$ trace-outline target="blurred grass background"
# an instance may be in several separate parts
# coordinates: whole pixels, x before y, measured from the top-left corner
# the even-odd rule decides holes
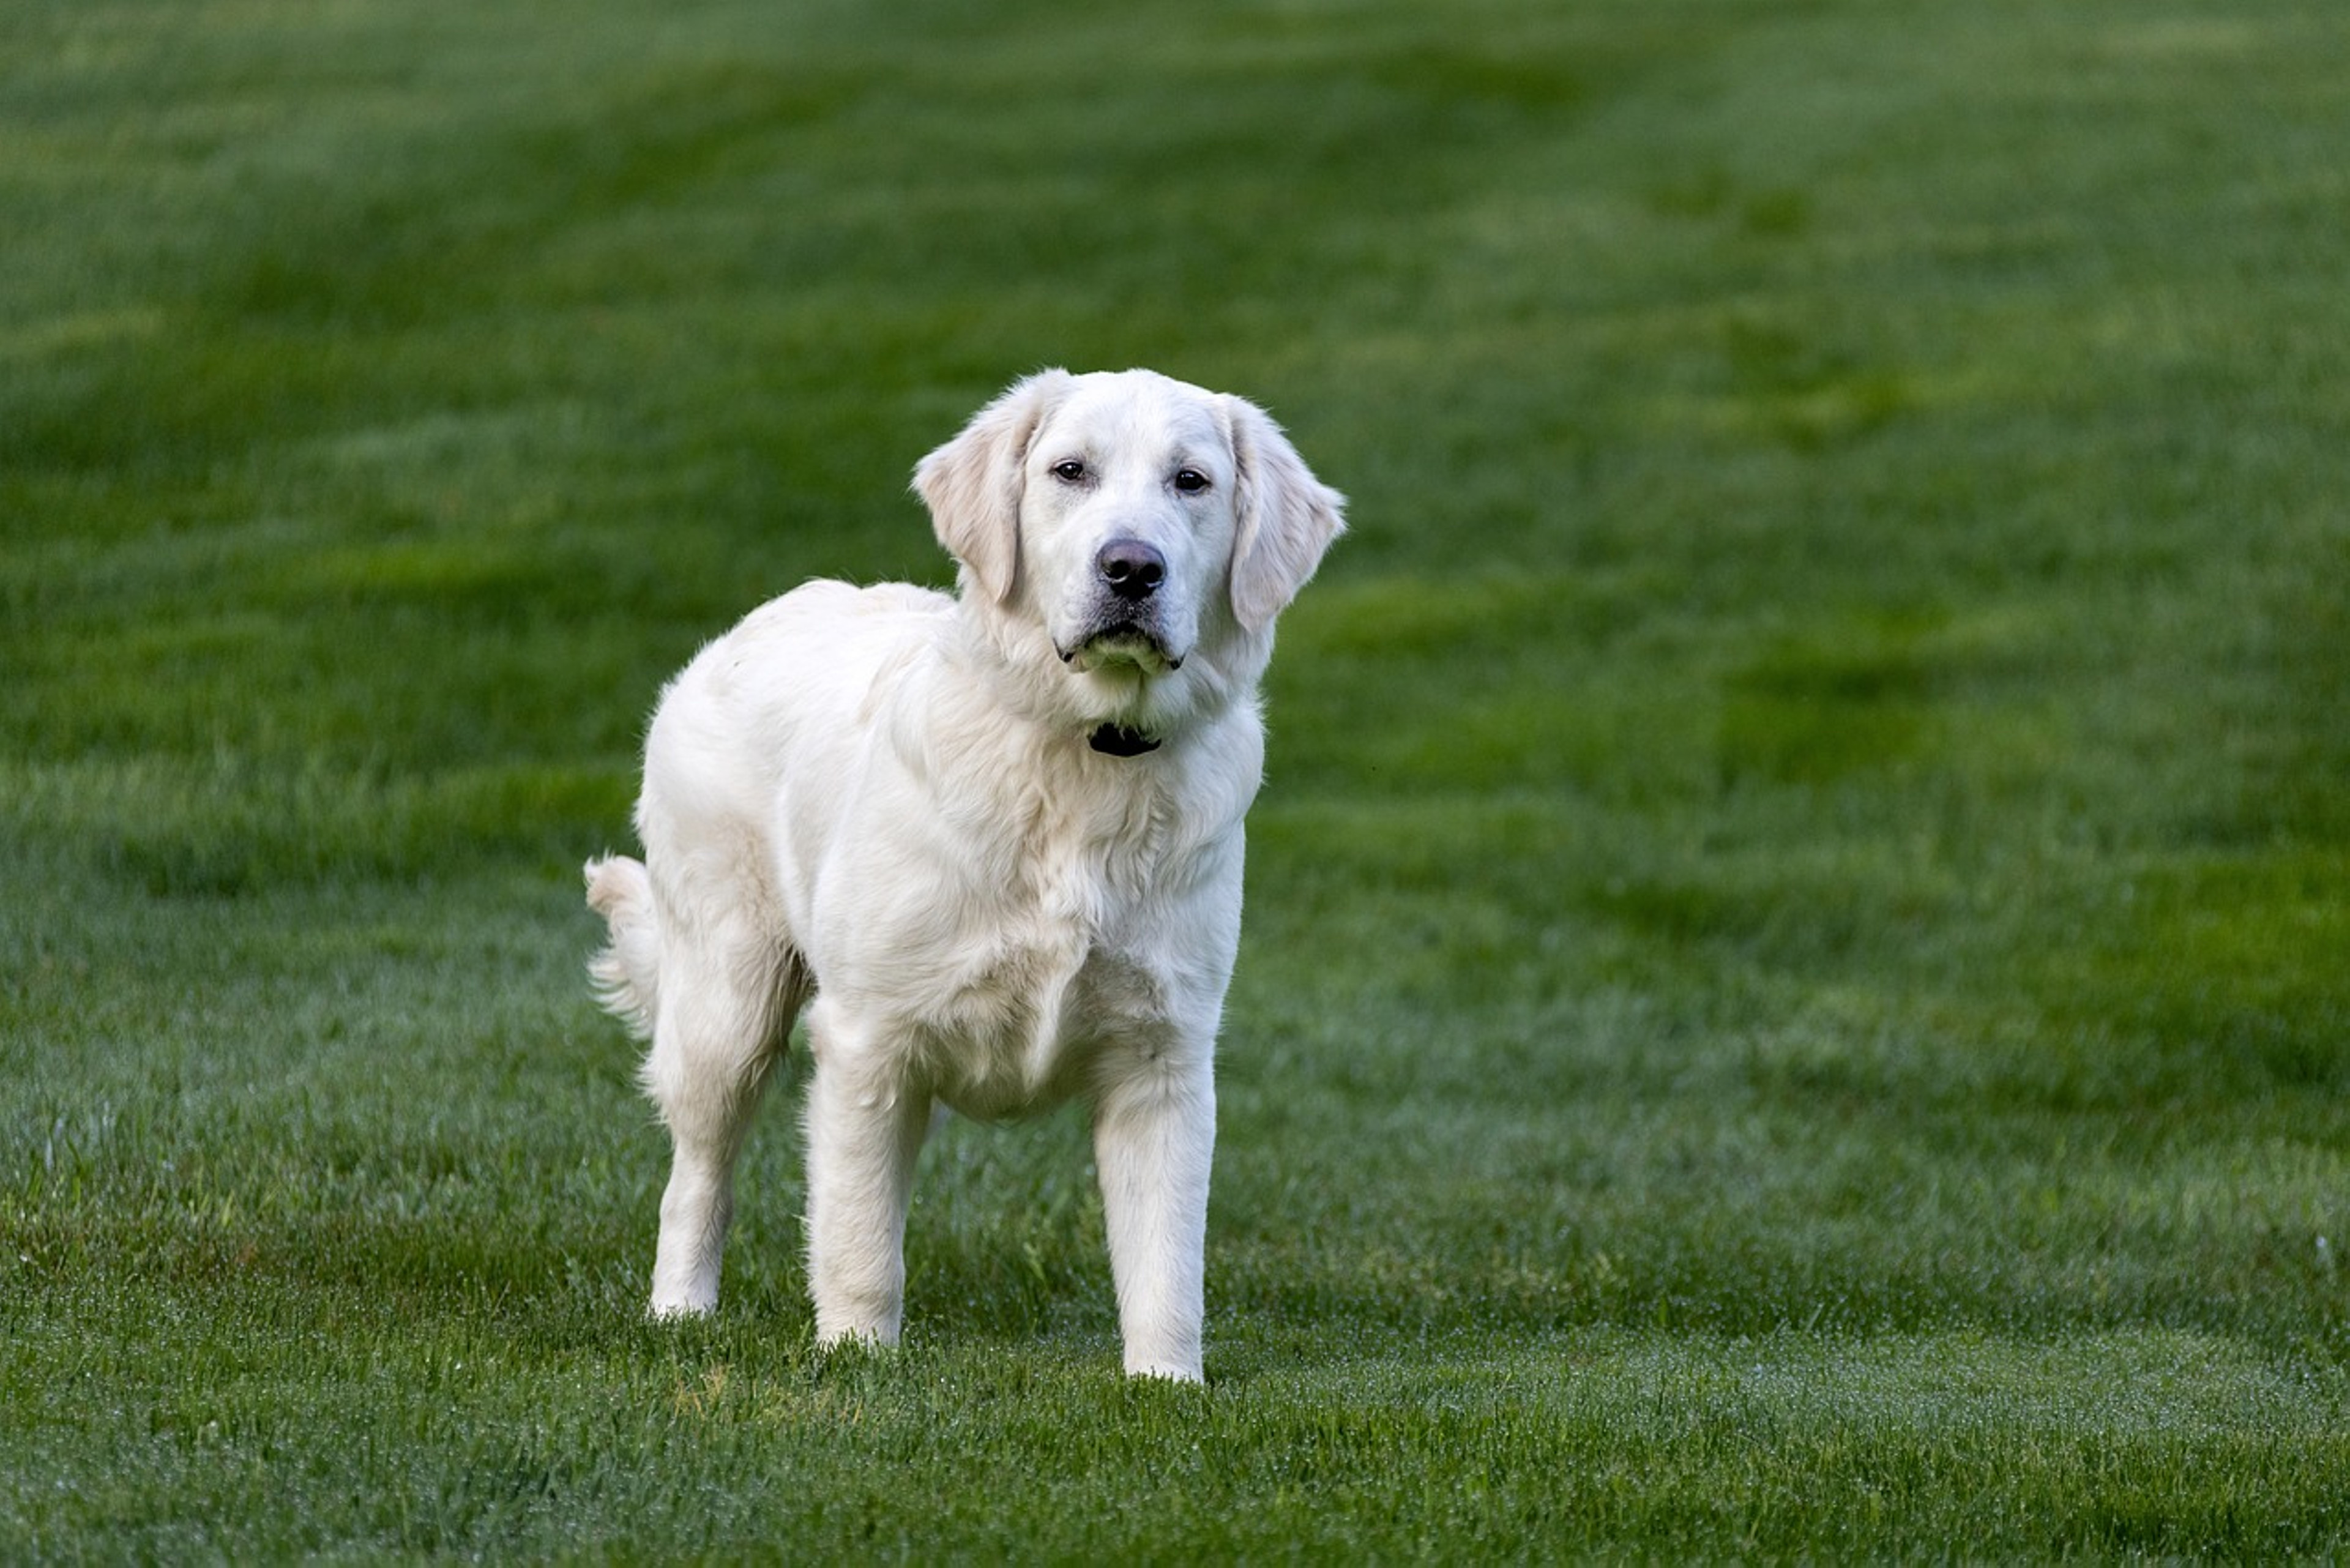
[[[2350,810],[2350,31],[2303,0],[1752,5],[1729,0],[960,6],[250,4],[22,5],[0,16],[0,1551],[28,1559],[849,1552],[876,1556],[2323,1555],[2345,1541]],[[1353,531],[1283,626],[1242,972],[1227,1015],[1206,1395],[1123,1388],[1080,1122],[948,1134],[926,1158],[904,1355],[820,1363],[809,1350],[787,1086],[753,1149],[721,1320],[671,1333],[636,1321],[666,1147],[630,1085],[630,1048],[585,1000],[576,864],[624,840],[639,730],[662,679],[752,604],[811,575],[948,580],[905,474],[996,387],[1042,364],[1149,366],[1264,401],[1352,504]]]

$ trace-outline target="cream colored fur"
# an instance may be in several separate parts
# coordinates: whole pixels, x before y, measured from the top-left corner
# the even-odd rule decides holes
[[[937,1106],[994,1119],[1077,1097],[1089,1103],[1128,1371],[1191,1380],[1201,1376],[1204,1230],[1214,1130],[1213,1047],[1240,929],[1244,815],[1258,787],[1263,744],[1255,693],[1275,619],[1341,529],[1341,496],[1316,482],[1273,422],[1254,406],[1142,371],[1082,377],[1052,370],[1017,383],[918,466],[915,483],[962,575],[960,594],[816,581],[763,607],[701,653],[666,690],[650,728],[637,820],[645,858],[605,857],[588,866],[588,902],[608,920],[611,941],[591,968],[604,1002],[651,1040],[642,1075],[673,1137],[650,1298],[655,1314],[708,1312],[716,1303],[735,1158],[770,1065],[804,1006],[815,1063],[806,1106],[809,1278],[819,1341],[896,1342],[901,1323],[903,1231],[915,1160]],[[1111,587],[1110,545],[1163,565],[1163,582],[1139,600]],[[1107,723],[1157,746],[1140,755],[1103,754],[1088,740]]]

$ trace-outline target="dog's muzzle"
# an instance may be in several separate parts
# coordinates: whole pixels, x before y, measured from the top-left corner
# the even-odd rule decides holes
[[[1111,662],[1128,662],[1153,674],[1180,669],[1184,657],[1170,648],[1161,629],[1159,594],[1168,579],[1168,563],[1160,549],[1139,538],[1121,536],[1107,541],[1096,554],[1091,610],[1081,635],[1071,644],[1055,648],[1064,663],[1087,671]]]
[[[1171,672],[1181,668],[1184,657],[1172,651],[1156,631],[1124,619],[1097,625],[1071,646],[1055,649],[1063,663],[1084,672],[1112,663],[1126,662],[1149,673]]]

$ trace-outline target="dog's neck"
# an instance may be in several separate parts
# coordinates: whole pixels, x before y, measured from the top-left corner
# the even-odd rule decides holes
[[[1237,682],[1220,659],[1202,655],[1188,659],[1181,673],[1165,678],[1186,687],[1185,701],[1158,721],[1168,728],[1141,729],[1115,721],[1097,721],[1091,729],[1080,727],[1105,705],[1131,712],[1143,706],[1134,691],[1112,692],[1086,689],[1060,665],[1048,639],[1026,634],[1019,621],[986,612],[985,607],[967,598],[959,605],[962,639],[949,657],[972,679],[982,682],[1003,708],[1034,723],[1048,736],[1083,735],[1091,751],[1126,760],[1158,751],[1170,740],[1170,732],[1189,733],[1222,720],[1234,705]],[[1270,638],[1261,638],[1243,650],[1254,659],[1243,664],[1252,680],[1269,649]]]
[[[1104,722],[1088,735],[1088,744],[1093,751],[1115,757],[1129,758],[1157,751],[1162,742],[1139,731],[1112,722]]]

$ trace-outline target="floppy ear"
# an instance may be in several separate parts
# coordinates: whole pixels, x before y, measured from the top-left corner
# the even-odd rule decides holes
[[[1018,571],[1018,518],[1024,483],[1023,468],[1028,446],[1045,412],[1063,396],[1071,379],[1064,370],[1047,369],[1020,380],[975,414],[961,433],[923,458],[916,467],[913,484],[931,512],[937,538],[986,595],[1000,602],[1011,597]]]
[[[1265,412],[1243,399],[1224,398],[1237,467],[1237,529],[1231,571],[1231,601],[1238,620],[1251,633],[1263,630],[1310,578],[1327,547],[1343,530],[1344,495],[1316,481],[1278,426]]]

